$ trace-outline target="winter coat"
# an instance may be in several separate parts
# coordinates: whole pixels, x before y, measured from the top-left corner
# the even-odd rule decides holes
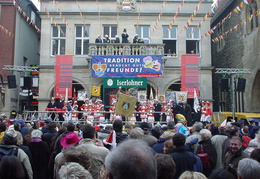
[[[204,153],[207,153],[209,157],[210,164],[210,168],[206,169],[203,169],[203,175],[204,173],[206,177],[210,177],[209,176],[214,169],[216,165],[217,159],[217,153],[214,145],[212,144],[211,139],[206,139],[208,140],[203,140],[199,142],[199,145],[197,149],[196,154],[200,153],[201,151],[201,144],[203,147]]]
[[[230,172],[237,178],[237,169],[239,161],[243,159],[244,158],[248,158],[249,156],[249,155],[245,153],[242,149],[242,147],[238,152],[234,153],[231,150],[226,153],[224,161],[223,160],[223,165],[224,169]]]
[[[170,152],[170,156],[172,157],[176,164],[176,173],[174,179],[178,179],[181,174],[187,170],[189,171],[193,171],[194,169],[194,165],[196,164],[197,160],[195,156],[190,152],[187,151],[185,146],[180,146],[182,147],[178,147],[174,149],[173,150],[171,154]]]

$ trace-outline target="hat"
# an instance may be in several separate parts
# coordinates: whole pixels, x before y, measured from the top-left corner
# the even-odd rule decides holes
[[[181,114],[177,114],[176,117],[177,121],[182,123],[186,123],[187,122],[185,116],[184,116]]]
[[[68,147],[73,146],[79,142],[82,138],[77,136],[77,134],[73,132],[68,133],[65,137],[63,137],[60,142],[60,143],[63,147],[67,148]]]
[[[51,119],[49,118],[45,118],[44,121],[44,123],[48,123],[47,124],[51,122]]]
[[[143,123],[139,123],[141,124],[139,125],[141,129],[145,130],[149,130],[149,128],[150,128],[148,123],[146,122],[141,122]]]
[[[38,130],[39,129],[34,129],[31,133],[31,138],[41,138],[42,134],[43,134],[42,131]]]
[[[230,124],[232,124],[232,125],[240,128],[241,127],[240,123],[236,122],[234,122]]]
[[[4,137],[8,137],[7,138],[12,140],[17,138],[17,134],[15,130],[13,129],[9,129],[4,133]]]

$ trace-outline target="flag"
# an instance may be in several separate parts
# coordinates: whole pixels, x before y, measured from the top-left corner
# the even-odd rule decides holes
[[[114,130],[113,130],[109,136],[108,137],[108,138],[103,141],[106,145],[107,144],[111,145],[111,149],[115,148],[117,146],[116,139],[116,134]]]
[[[193,107],[195,112],[197,113],[199,108],[200,107],[198,98],[197,93],[194,87],[194,106]]]
[[[150,100],[153,100],[154,99],[153,92],[152,88],[150,88]]]
[[[73,96],[73,100],[76,101],[77,99],[76,89],[74,88]]]
[[[227,125],[227,119],[225,119],[220,125],[221,128],[225,128]]]

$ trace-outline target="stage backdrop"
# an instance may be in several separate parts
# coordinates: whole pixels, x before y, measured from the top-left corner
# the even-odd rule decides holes
[[[182,58],[181,65],[181,91],[188,91],[188,98],[194,98],[194,89],[196,90],[199,95],[199,64],[198,55],[196,54],[188,54],[186,55],[182,55],[181,58]]]
[[[130,56],[92,56],[92,77],[161,77],[162,75],[162,56],[158,55],[146,55],[134,56],[128,55]]]
[[[73,56],[71,55],[57,55],[56,58],[55,73],[56,71],[55,84],[55,98],[58,98],[63,97],[64,99],[67,98],[66,101],[68,98],[72,98],[72,72]],[[67,91],[66,89],[67,87]]]

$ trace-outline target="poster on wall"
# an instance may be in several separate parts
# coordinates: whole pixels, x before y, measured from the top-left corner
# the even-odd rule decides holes
[[[167,101],[176,101],[176,91],[167,91],[166,93],[166,97]]]
[[[145,90],[141,90],[139,91],[138,92],[138,101],[145,101],[147,98],[147,92]]]
[[[146,77],[161,77],[162,75],[162,56],[160,55],[130,55],[126,56],[92,56],[92,77]]]
[[[188,92],[186,91],[176,91],[175,95],[176,93],[176,102],[179,103],[187,103]]]

